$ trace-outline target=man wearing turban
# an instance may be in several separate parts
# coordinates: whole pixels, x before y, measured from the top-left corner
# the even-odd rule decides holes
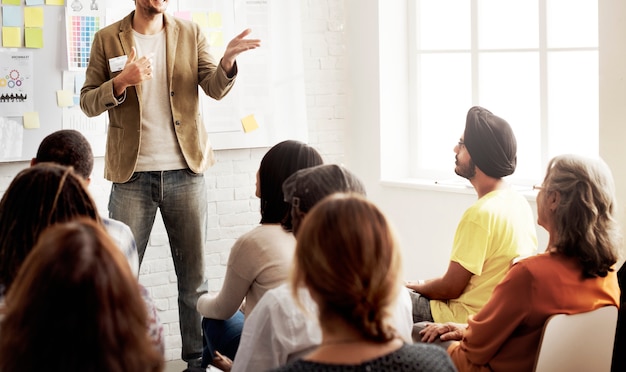
[[[503,178],[515,172],[517,160],[516,154],[517,148],[516,138],[508,122],[484,108],[475,106],[468,111],[464,133],[455,147],[456,174],[469,180],[477,192],[478,200],[466,210],[457,226],[449,266],[446,273],[440,278],[416,281],[407,283],[413,302],[413,317],[415,323],[424,321],[466,323],[469,316],[477,313],[488,300],[492,291],[505,275],[514,259],[535,253],[537,246],[536,228],[533,213],[526,199],[511,188]],[[418,325],[414,330],[413,336],[416,341],[420,339]]]

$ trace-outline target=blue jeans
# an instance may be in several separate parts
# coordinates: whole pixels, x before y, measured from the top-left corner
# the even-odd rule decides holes
[[[221,320],[206,318],[202,318],[202,327],[204,335],[204,340],[205,344],[202,357],[202,362],[201,366],[206,368],[214,358],[216,350],[234,361],[239,344],[244,322],[244,315],[239,309],[232,317],[226,320]]]
[[[195,308],[199,296],[207,291],[207,282],[204,276],[204,248],[206,237],[207,213],[207,199],[204,175],[185,170],[137,172],[125,183],[113,183],[108,207],[111,218],[124,222],[130,227],[136,239],[140,265],[144,256],[157,211],[159,208],[168,235],[178,286],[179,323],[182,340],[182,349],[181,358],[186,361],[196,360],[201,357],[203,348],[201,329],[201,316]]]

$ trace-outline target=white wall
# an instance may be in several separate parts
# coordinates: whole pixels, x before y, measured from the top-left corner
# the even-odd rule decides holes
[[[347,86],[345,76],[344,3],[340,0],[301,0],[303,53],[304,61],[309,142],[321,152],[326,162],[343,163],[345,151],[344,142]],[[209,205],[209,231],[206,249],[206,273],[209,278],[210,291],[220,291],[229,250],[235,239],[252,228],[260,219],[258,199],[254,196],[256,171],[267,148],[256,149],[222,150],[216,152],[217,164],[206,173]],[[178,320],[176,278],[167,239],[162,220],[158,217],[153,230],[140,275],[140,280],[149,290],[156,303],[166,336],[166,360],[179,359],[181,345]],[[106,214],[110,184],[103,179],[103,159],[97,157],[90,189],[102,213]],[[28,162],[0,163],[0,192],[4,192],[17,172],[28,166]],[[34,152],[25,156],[30,157],[35,156]]]
[[[626,234],[626,168],[625,164],[626,156],[626,94],[626,3],[622,0],[601,0],[599,4],[599,66],[601,70],[599,85],[600,100],[599,104],[600,114],[600,153],[612,170],[616,184],[618,201],[620,205],[619,214],[623,230]],[[626,258],[626,251],[623,247],[621,262]]]
[[[445,191],[441,188],[423,188],[380,182],[388,172],[380,166],[384,149],[403,152],[398,146],[405,142],[395,137],[402,134],[408,120],[408,81],[406,21],[407,5],[406,1],[385,2],[373,0],[346,0],[346,27],[351,95],[349,106],[348,128],[354,134],[347,140],[346,164],[365,181],[369,197],[385,211],[397,229],[403,250],[405,279],[424,279],[439,276],[447,269],[454,232],[459,219],[466,208],[476,200],[476,194],[471,190]],[[454,167],[454,158],[451,146],[450,167],[452,177]],[[399,168],[404,164],[396,164]]]
[[[351,133],[346,142],[346,164],[365,180],[369,195],[387,214],[397,227],[404,250],[405,275],[408,279],[427,278],[441,274],[446,267],[456,224],[462,213],[477,198],[472,190],[445,189],[441,187],[423,187],[382,181],[388,170],[381,169],[382,147],[393,148],[401,143],[390,132],[402,133],[407,105],[406,98],[408,92],[405,49],[406,41],[405,31],[406,1],[346,0],[347,36],[350,90],[348,128]],[[623,164],[626,154],[625,138],[626,98],[626,44],[622,41],[626,33],[626,4],[621,0],[602,0],[600,4],[600,67],[602,71],[600,79],[600,153],[611,167],[616,181],[619,208],[618,215],[624,229],[626,209],[621,201],[626,200],[626,168]],[[547,234],[538,225],[539,250],[545,249]],[[450,165],[452,174],[454,160],[451,152]],[[529,198],[535,214],[537,205]]]

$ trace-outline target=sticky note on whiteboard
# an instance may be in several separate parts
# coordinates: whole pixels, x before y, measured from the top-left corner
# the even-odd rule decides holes
[[[258,129],[259,126],[253,114],[251,114],[241,119],[241,120],[243,127],[245,133],[248,133],[257,129]]]
[[[33,129],[40,128],[39,116],[38,112],[26,112],[23,114],[23,118],[24,128],[29,129]]]
[[[73,96],[73,95],[72,91],[64,90],[58,90],[57,93],[57,105],[60,107],[69,107],[74,105]]]

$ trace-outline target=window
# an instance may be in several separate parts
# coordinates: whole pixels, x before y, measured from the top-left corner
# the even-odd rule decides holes
[[[518,167],[512,178],[518,182],[531,184],[542,177],[548,160],[557,154],[568,153],[597,156],[599,123],[598,104],[598,0],[409,0],[409,66],[411,105],[410,143],[417,144],[411,147],[409,176],[421,178],[450,179],[454,160],[453,148],[462,134],[467,110],[474,105],[483,106],[510,123],[516,135],[518,144]]]

